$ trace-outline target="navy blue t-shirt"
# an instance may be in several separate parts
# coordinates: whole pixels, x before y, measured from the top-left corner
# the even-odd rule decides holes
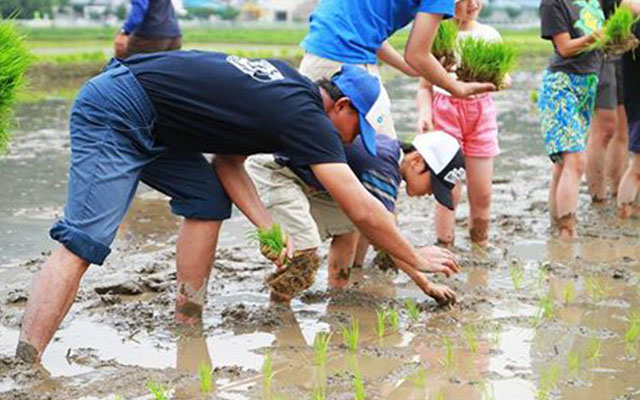
[[[376,138],[377,156],[372,156],[366,149],[360,135],[351,145],[344,147],[348,164],[363,186],[375,197],[382,202],[386,209],[393,213],[395,207],[399,187],[402,179],[399,168],[401,153],[399,142],[385,135],[378,135]],[[317,190],[326,190],[316,178],[310,168],[293,166],[288,163],[287,157],[281,154],[276,154],[276,161],[282,165],[286,165],[309,186]]]
[[[219,53],[196,51],[174,51],[133,56],[121,62],[129,67],[153,103],[157,114],[153,132],[160,144],[173,148],[208,153],[245,155],[281,152],[287,156],[293,165],[309,165],[325,163],[346,163],[341,136],[325,113],[322,98],[317,86],[285,63],[277,60],[248,59]]]

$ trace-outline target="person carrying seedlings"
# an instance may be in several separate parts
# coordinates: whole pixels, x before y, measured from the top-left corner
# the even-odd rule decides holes
[[[346,163],[343,144],[351,142],[360,133],[368,151],[375,153],[375,134],[384,121],[384,110],[373,109],[381,93],[379,80],[360,68],[346,64],[333,80],[345,96],[335,99],[285,63],[275,60],[249,59],[212,52],[190,51],[172,51],[112,60],[102,73],[88,81],[76,97],[70,116],[71,155],[67,203],[63,218],[53,225],[49,235],[61,244],[47,259],[34,279],[22,322],[16,356],[28,362],[37,362],[73,303],[82,277],[91,264],[103,264],[140,181],[170,196],[172,212],[184,218],[177,241],[177,281],[175,322],[182,325],[194,325],[201,321],[208,279],[214,259],[220,226],[231,214],[231,198],[257,227],[265,229],[272,226],[272,221],[244,168],[244,158],[250,154],[282,152],[297,166],[310,165],[314,174],[358,228],[377,245],[412,267],[411,276],[422,289],[430,284],[420,271],[430,270],[430,265],[399,232],[390,213],[364,189]],[[441,302],[455,302],[455,293],[442,288],[436,296]],[[213,169],[201,153],[216,154]]]
[[[549,207],[552,224],[561,238],[571,238],[576,236],[576,213],[580,181],[584,172],[586,140],[595,99],[598,80],[597,75],[601,68],[602,52],[589,49],[598,40],[604,20],[604,15],[598,0],[542,0],[540,7],[542,38],[553,42],[554,50],[547,69],[544,73],[538,104],[540,112],[541,128],[547,152],[553,165],[549,194]]]
[[[306,52],[300,64],[300,72],[315,81],[329,77],[340,69],[343,63],[361,65],[374,75],[379,76],[377,64],[378,59],[412,77],[422,77],[444,88],[459,98],[496,89],[493,85],[486,83],[464,83],[451,78],[430,52],[440,21],[453,15],[454,7],[454,0],[363,0],[355,1],[333,0],[322,0],[311,16],[309,32],[300,45]],[[399,54],[391,45],[388,39],[398,30],[409,24],[413,23],[408,41],[403,55]],[[388,114],[383,133],[396,138],[392,117]],[[384,98],[388,99],[386,92],[383,88]]]
[[[591,123],[586,152],[586,178],[593,203],[602,203],[607,200],[608,188],[613,197],[615,197],[627,160],[626,153],[628,130],[624,104],[621,57],[617,56],[605,58],[599,73],[599,80],[594,114]],[[606,18],[610,17],[620,5],[621,0],[601,0],[601,5]]]
[[[630,217],[634,210],[634,203],[637,202],[640,191],[640,73],[640,49],[637,49],[633,52],[626,53],[623,57],[624,101],[628,120],[629,130],[629,150],[631,154],[631,160],[623,176],[618,189],[617,205],[619,217],[625,219]],[[635,1],[632,5],[635,14],[640,14],[640,2]],[[640,23],[636,23],[634,27],[634,33],[640,40]]]
[[[483,94],[466,99],[453,98],[448,91],[433,85],[425,79],[421,79],[417,96],[418,118],[418,133],[426,133],[435,130],[441,130],[451,135],[460,142],[466,163],[466,176],[470,209],[468,226],[472,243],[485,247],[489,241],[489,232],[492,178],[493,174],[493,161],[500,151],[498,139],[497,108],[490,94]],[[461,0],[456,3],[455,16],[454,20],[458,28],[458,42],[470,38],[482,39],[488,42],[501,42],[500,34],[494,28],[478,22],[477,18],[483,6],[482,0]],[[435,214],[435,229],[438,244],[447,247],[453,246],[455,237],[455,211],[460,195],[460,185],[454,189],[454,200],[451,206],[437,204]]]
[[[181,33],[173,5],[171,0],[131,0],[131,9],[128,17],[116,37],[114,43],[115,57],[124,59],[134,54],[176,50],[180,49],[182,44]]]
[[[279,272],[275,272],[271,286],[273,299],[286,302],[312,285],[320,261],[316,253],[323,240],[331,239],[328,261],[328,283],[330,287],[341,288],[347,286],[351,267],[354,263],[355,249],[360,236],[354,224],[322,185],[308,166],[296,166],[285,154],[251,156],[247,162],[247,169],[267,209],[275,221],[285,226],[287,231],[294,237],[297,251],[314,260],[313,273],[306,275],[305,285],[296,289],[278,283]],[[394,213],[400,183],[405,180],[407,192],[411,197],[434,193],[438,201],[451,206],[451,189],[455,184],[459,175],[464,172],[464,162],[457,142],[443,133],[436,133],[432,137],[415,139],[416,147],[410,146],[403,151],[399,142],[385,135],[378,135],[376,139],[376,156],[371,155],[366,149],[363,138],[359,138],[345,149],[348,164],[356,176],[367,190],[380,201],[389,212]],[[421,253],[431,264],[429,272],[440,272],[447,276],[459,271],[454,254],[445,249],[432,247],[419,249]],[[338,98],[344,97],[339,88],[327,79],[319,81],[319,85]],[[430,283],[420,287],[426,294],[438,299],[444,287]],[[399,267],[410,275],[412,267],[399,261]]]

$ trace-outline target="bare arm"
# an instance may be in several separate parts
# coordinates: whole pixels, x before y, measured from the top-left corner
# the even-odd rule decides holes
[[[421,76],[415,70],[408,65],[402,56],[387,40],[383,42],[382,46],[378,49],[377,54],[378,58],[385,63],[391,66],[407,75],[412,77],[416,77]]]
[[[455,97],[466,97],[475,94],[496,90],[495,85],[488,83],[468,83],[458,81],[448,74],[445,69],[431,53],[432,46],[439,24],[442,19],[441,15],[430,14],[426,13],[418,13],[414,22],[405,51],[405,61],[424,78],[433,84],[443,88],[450,92]]]
[[[633,13],[636,14],[640,14],[640,0],[624,0],[621,2],[621,6],[626,6],[631,7]]]
[[[270,215],[259,197],[252,180],[248,175],[244,167],[245,156],[217,155],[214,159],[212,163],[225,190],[230,197],[232,201],[254,225],[260,228],[269,228],[273,223]]]
[[[382,204],[367,192],[347,165],[339,163],[330,163],[311,166],[315,176],[327,190],[349,218],[368,239],[377,247],[405,263],[402,268],[423,291],[441,303],[455,302],[455,293],[447,288],[431,284],[419,271],[428,268],[427,264],[421,256],[401,234],[396,226],[394,216],[384,208]]]
[[[421,78],[416,97],[418,116],[418,122],[417,129],[418,133],[424,133],[434,130],[432,109],[433,99],[433,85],[423,78]]]
[[[553,36],[553,42],[559,54],[565,58],[570,58],[575,56],[586,50],[591,45],[596,42],[596,34],[589,35],[574,39],[571,39],[569,32],[565,32]]]

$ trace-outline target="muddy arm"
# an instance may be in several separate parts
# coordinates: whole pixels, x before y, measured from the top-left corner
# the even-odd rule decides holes
[[[424,78],[433,84],[443,88],[448,91],[455,97],[466,97],[475,94],[491,91],[496,89],[494,85],[486,83],[467,83],[458,81],[449,75],[445,69],[431,53],[432,45],[438,29],[439,24],[442,19],[442,15],[432,14],[420,12],[416,16],[405,51],[405,61]]]
[[[212,163],[225,190],[230,197],[232,201],[255,226],[259,228],[269,228],[273,223],[271,217],[266,208],[260,199],[253,182],[245,170],[244,165],[245,156],[216,155]]]
[[[366,191],[347,164],[339,163],[311,165],[314,174],[349,218],[372,243],[405,263],[403,271],[408,274],[424,293],[434,298],[441,303],[455,302],[455,293],[448,288],[430,283],[420,271],[430,269],[426,261],[402,235],[396,226],[393,214],[387,211],[381,203]]]

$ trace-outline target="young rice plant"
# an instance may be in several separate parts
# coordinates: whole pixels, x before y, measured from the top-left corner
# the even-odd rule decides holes
[[[386,328],[387,311],[385,310],[377,310],[376,313],[376,336],[380,339],[385,336]]]
[[[169,400],[169,390],[159,383],[153,380],[148,380],[146,386],[149,391],[154,397],[155,400]]]
[[[410,298],[405,300],[405,307],[409,315],[412,322],[414,323],[418,321],[420,317],[420,310],[415,300],[414,300]]]
[[[459,42],[460,59],[460,63],[456,71],[459,79],[468,82],[486,82],[493,83],[498,88],[504,87],[505,81],[505,77],[515,69],[517,65],[517,58],[515,49],[509,45],[501,42],[491,42],[471,37],[469,37]]]
[[[432,46],[432,53],[438,61],[443,61],[443,66],[455,65],[456,61],[455,53],[458,34],[458,28],[454,21],[448,20],[440,23],[437,33]]]
[[[207,394],[212,393],[215,388],[215,383],[213,380],[213,370],[210,365],[205,363],[201,363],[198,367],[197,373],[200,384],[200,388],[202,393],[206,395]]]
[[[356,372],[352,382],[354,391],[355,400],[364,400],[365,398],[366,394],[363,381],[362,376],[360,372]]]
[[[271,396],[272,389],[273,367],[273,352],[268,352],[265,357],[262,368],[263,378],[263,391],[266,397]]]
[[[268,229],[259,228],[254,233],[253,238],[258,240],[261,250],[268,252],[270,256],[278,258],[285,247],[285,239],[283,236],[282,229],[280,224],[275,223]]]
[[[390,308],[388,311],[388,317],[391,328],[395,331],[398,331],[400,326],[399,315],[399,311],[394,308]]]
[[[640,43],[633,32],[633,25],[640,19],[634,16],[630,7],[626,6],[621,6],[616,9],[614,13],[606,22],[604,29],[604,38],[596,42],[594,47],[599,48],[603,48],[608,55],[619,55],[624,53],[637,47]]]
[[[332,333],[318,332],[314,340],[314,346],[315,362],[318,367],[322,367],[326,366],[327,360],[327,353],[329,345],[332,335]]]
[[[358,344],[359,336],[359,321],[355,318],[353,318],[350,327],[343,326],[342,329],[343,337],[345,345],[349,351],[353,354],[357,353]]]

